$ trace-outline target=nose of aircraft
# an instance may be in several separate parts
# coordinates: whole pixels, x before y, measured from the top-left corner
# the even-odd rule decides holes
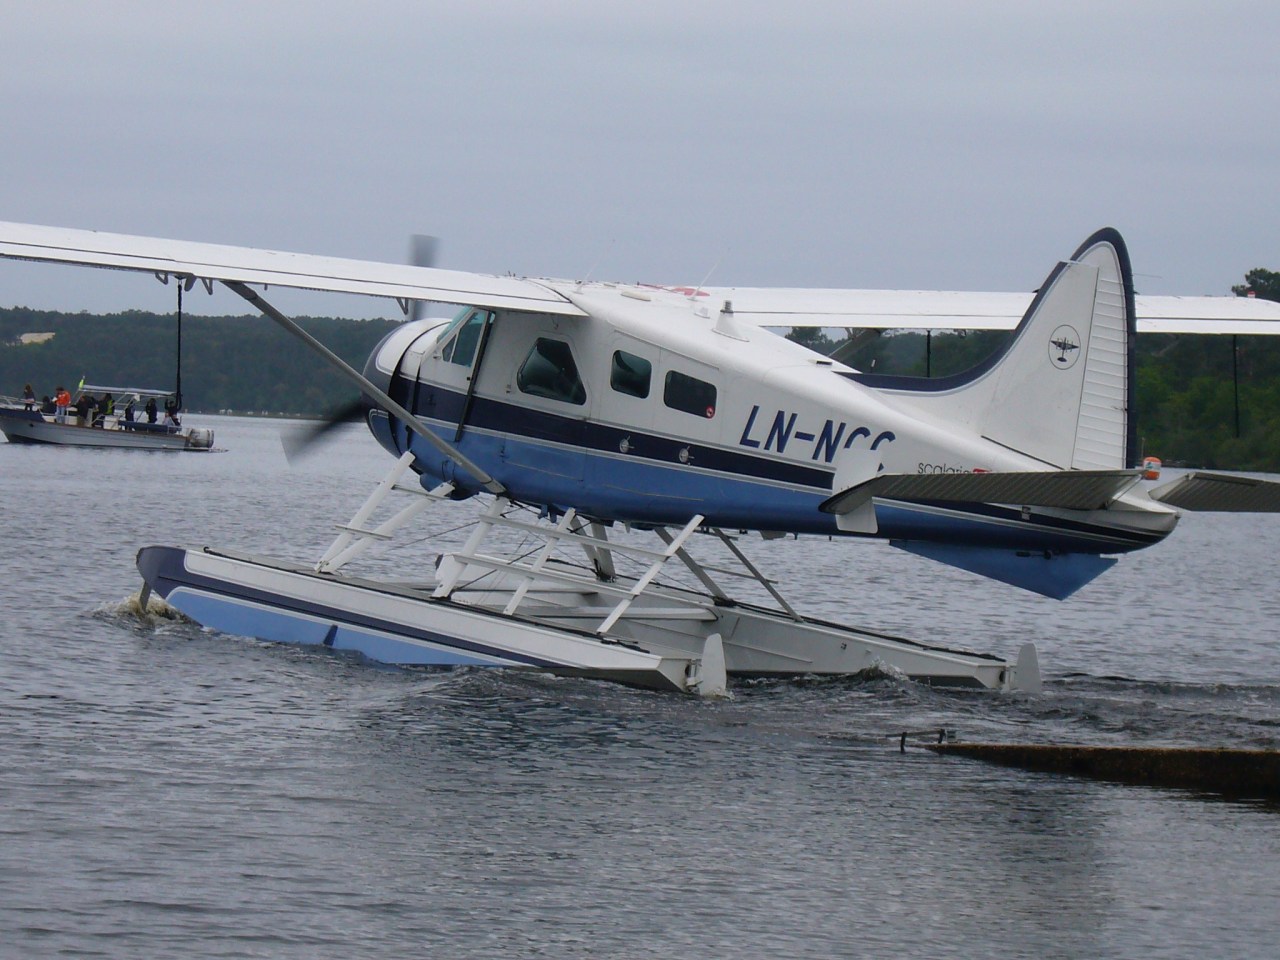
[[[449,321],[439,318],[408,321],[391,332],[372,351],[362,371],[367,380],[401,406],[409,408],[413,401],[413,384],[423,352],[429,349],[439,331]],[[404,450],[396,443],[388,414],[367,397],[362,397],[363,407],[369,427],[380,445],[398,457]]]

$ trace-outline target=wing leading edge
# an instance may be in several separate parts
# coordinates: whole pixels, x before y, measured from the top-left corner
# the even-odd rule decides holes
[[[573,316],[585,314],[560,294],[531,280],[413,266],[72,229],[5,222],[0,222],[0,257],[195,277],[205,280],[297,288],[409,300],[418,300]]]

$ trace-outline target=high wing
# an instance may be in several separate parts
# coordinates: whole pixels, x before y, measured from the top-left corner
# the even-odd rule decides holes
[[[584,315],[582,310],[549,286],[530,279],[240,247],[7,222],[0,222],[0,257],[195,277],[203,280],[277,286],[393,298],[403,302],[417,300],[575,316]],[[713,301],[730,300],[737,318],[773,327],[852,327],[872,329],[943,329],[1010,330],[1016,327],[1033,299],[1031,293],[985,293],[962,291],[916,291],[739,287],[698,290]],[[1139,333],[1280,334],[1280,304],[1248,297],[1137,296],[1135,305]]]
[[[703,288],[711,303],[731,302],[735,317],[769,327],[844,327],[870,329],[919,329],[1012,330],[1019,324],[1033,300],[1034,294],[956,291],[898,291],[892,290],[749,288]],[[1138,333],[1232,334],[1280,334],[1280,303],[1245,297],[1203,296],[1135,296]]]
[[[418,300],[583,317],[583,312],[555,291],[529,280],[431,268],[200,243],[5,222],[0,222],[0,257],[187,276],[209,281],[286,287],[394,298],[401,301]]]

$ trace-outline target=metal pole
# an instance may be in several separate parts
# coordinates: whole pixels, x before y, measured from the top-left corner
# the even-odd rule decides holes
[[[182,363],[182,308],[183,286],[182,278],[178,278],[177,287],[177,344],[175,400],[178,412],[182,409],[181,367]]]
[[[1240,438],[1240,410],[1239,399],[1237,335],[1233,334],[1232,339],[1233,396],[1234,400],[1234,415],[1235,437]]]

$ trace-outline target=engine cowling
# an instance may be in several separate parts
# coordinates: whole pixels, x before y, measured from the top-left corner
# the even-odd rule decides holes
[[[387,335],[370,354],[363,371],[365,377],[400,405],[412,410],[415,386],[422,359],[434,346],[441,330],[448,324],[448,319],[430,318],[405,323]],[[391,419],[386,412],[375,404],[366,412],[366,421],[379,444],[397,457],[403,452],[403,432],[391,429]]]

